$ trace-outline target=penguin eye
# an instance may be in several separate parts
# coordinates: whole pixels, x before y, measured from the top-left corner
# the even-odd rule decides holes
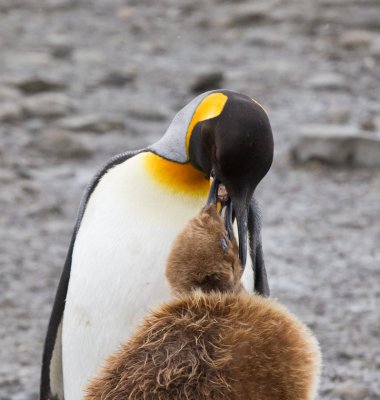
[[[220,240],[220,244],[222,249],[223,249],[224,252],[227,252],[229,248],[229,243],[227,239],[223,236],[222,236]]]

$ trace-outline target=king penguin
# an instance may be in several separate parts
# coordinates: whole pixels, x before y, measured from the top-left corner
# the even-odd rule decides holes
[[[273,159],[273,135],[268,117],[261,105],[247,96],[228,90],[217,90],[201,94],[179,111],[161,139],[154,144],[138,151],[126,152],[114,157],[97,173],[84,193],[53,307],[45,342],[42,364],[40,399],[78,400],[82,398],[88,381],[99,371],[106,357],[127,340],[138,322],[152,307],[170,298],[170,290],[165,278],[165,267],[171,244],[190,218],[194,217],[204,205],[207,199],[216,198],[220,182],[225,186],[229,197],[226,214],[226,226],[231,235],[231,221],[236,218],[241,264],[245,265],[249,247],[251,268],[246,268],[242,279],[246,290],[268,296],[269,292],[261,244],[259,210],[253,195],[258,184],[269,170]]]

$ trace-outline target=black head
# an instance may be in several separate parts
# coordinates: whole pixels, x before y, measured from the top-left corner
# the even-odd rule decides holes
[[[243,266],[246,260],[247,220],[249,203],[257,186],[269,170],[273,159],[273,138],[270,123],[266,113],[259,104],[247,96],[233,92],[222,90],[228,99],[222,111],[217,117],[196,123],[190,138],[189,151],[190,162],[197,168],[201,170],[208,176],[213,175],[217,183],[222,182],[227,189],[238,224],[240,255]],[[215,198],[215,193],[218,185],[216,184],[211,187],[214,193],[210,193],[210,198]]]

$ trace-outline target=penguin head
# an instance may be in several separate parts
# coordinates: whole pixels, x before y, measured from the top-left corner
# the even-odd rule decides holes
[[[162,139],[150,147],[151,151],[169,160],[182,164],[188,163],[203,173],[207,179],[213,179],[208,203],[218,201],[218,187],[221,182],[226,189],[228,194],[227,204],[230,210],[226,225],[231,226],[232,215],[236,216],[239,238],[239,256],[244,267],[247,255],[248,213],[250,202],[256,187],[271,167],[273,156],[273,138],[270,123],[265,110],[256,102],[249,97],[229,90],[218,90],[205,93],[199,96],[182,109],[175,117]],[[232,236],[232,229],[227,229]]]

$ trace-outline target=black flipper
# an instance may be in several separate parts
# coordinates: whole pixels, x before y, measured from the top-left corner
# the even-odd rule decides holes
[[[261,219],[260,210],[257,201],[253,198],[250,204],[248,215],[248,223],[249,241],[250,253],[252,261],[252,266],[254,273],[254,291],[259,294],[265,297],[269,297],[270,293],[266,270],[263,255],[261,235]]]
[[[49,400],[54,399],[63,400],[63,387],[57,387],[62,385],[62,375],[61,354],[60,350],[61,342],[61,324],[65,306],[65,302],[69,283],[73,250],[77,233],[79,229],[88,201],[90,197],[100,180],[110,169],[134,156],[147,150],[142,148],[142,150],[127,152],[116,156],[109,161],[95,176],[85,191],[82,197],[76,222],[63,270],[58,287],[50,319],[44,346],[42,365],[40,391],[40,400]]]

